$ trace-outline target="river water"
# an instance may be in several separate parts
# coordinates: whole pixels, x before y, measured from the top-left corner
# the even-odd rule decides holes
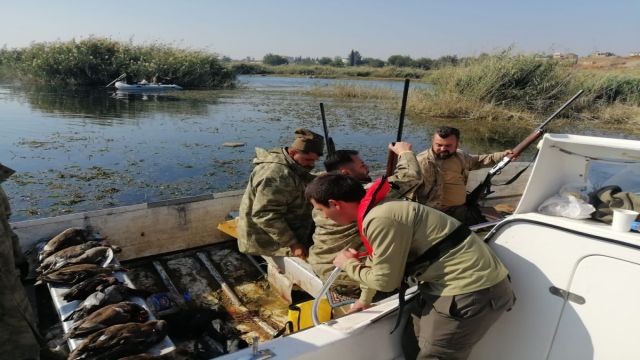
[[[11,200],[14,221],[117,206],[244,188],[250,172],[255,147],[270,148],[291,144],[295,128],[304,127],[321,132],[319,103],[324,102],[330,133],[337,147],[357,149],[373,170],[383,169],[386,158],[386,144],[395,140],[399,111],[378,101],[321,98],[305,95],[305,91],[313,87],[344,83],[391,89],[401,95],[402,81],[337,80],[251,76],[241,76],[237,90],[187,91],[155,95],[118,93],[108,89],[84,89],[64,90],[53,88],[31,87],[10,83],[0,83],[0,161],[18,172],[2,185]],[[406,117],[403,139],[412,143],[417,151],[428,148],[435,123]],[[472,153],[497,151],[514,145],[494,144],[474,137],[473,130],[463,133],[462,147]],[[226,142],[243,143],[239,148],[222,146]]]

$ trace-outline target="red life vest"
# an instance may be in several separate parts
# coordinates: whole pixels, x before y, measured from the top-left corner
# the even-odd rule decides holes
[[[381,201],[386,197],[390,189],[390,185],[385,175],[383,177],[377,180],[368,188],[364,197],[360,202],[358,209],[357,223],[361,238],[369,256],[372,256],[373,250],[370,243],[363,233],[363,221],[368,212]]]

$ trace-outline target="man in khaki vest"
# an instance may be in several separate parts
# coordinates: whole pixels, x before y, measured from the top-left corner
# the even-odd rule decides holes
[[[310,240],[313,232],[313,222],[311,216],[311,207],[304,197],[305,186],[315,177],[310,173],[318,159],[323,153],[324,142],[322,136],[306,129],[296,129],[294,141],[290,147],[276,148],[268,152],[264,149],[256,148],[256,158],[252,161],[255,165],[250,177],[240,205],[238,224],[238,240],[239,250],[244,253],[254,255],[283,256],[294,256],[306,258]]]
[[[26,359],[38,359],[40,352],[39,346],[34,333],[36,329],[36,321],[25,291],[20,280],[21,270],[28,270],[28,265],[25,258],[20,249],[18,238],[11,228],[9,222],[11,213],[8,198],[0,186],[0,358],[21,360]],[[6,180],[14,171],[0,164],[0,184]]]
[[[508,278],[508,271],[487,245],[464,225],[444,213],[415,202],[385,198],[367,207],[371,209],[363,215],[361,206],[365,205],[370,194],[380,194],[375,187],[366,192],[360,183],[348,176],[337,174],[327,174],[318,177],[308,185],[305,194],[315,208],[323,212],[325,216],[339,224],[349,224],[362,217],[362,234],[372,249],[364,263],[358,261],[356,249],[344,250],[337,255],[333,263],[362,285],[361,296],[352,307],[352,312],[369,307],[376,291],[391,291],[401,286],[404,276],[411,277],[419,283],[420,295],[418,300],[414,301],[414,328],[420,348],[419,359],[466,359],[474,346],[503,313],[511,308],[515,300]],[[434,247],[439,250],[434,257],[429,250]]]
[[[437,128],[432,138],[432,144],[431,148],[417,155],[423,176],[423,184],[417,191],[417,201],[442,211],[468,225],[474,225],[486,221],[477,204],[466,204],[466,187],[470,171],[493,166],[501,160],[506,155],[512,154],[511,150],[491,154],[475,155],[467,154],[458,148],[460,133],[458,129],[446,126]]]

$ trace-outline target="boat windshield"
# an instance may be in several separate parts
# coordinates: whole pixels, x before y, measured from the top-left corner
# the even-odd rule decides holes
[[[593,191],[605,186],[616,185],[626,192],[640,193],[640,162],[625,162],[602,160],[591,160],[587,168],[587,181]]]

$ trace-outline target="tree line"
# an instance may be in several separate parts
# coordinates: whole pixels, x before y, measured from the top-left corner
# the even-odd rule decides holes
[[[357,66],[368,66],[377,68],[381,68],[386,66],[405,67],[411,67],[425,70],[436,69],[460,64],[466,62],[469,58],[460,58],[455,55],[447,55],[434,59],[423,57],[415,59],[407,55],[392,55],[386,61],[381,59],[369,57],[363,57],[357,50],[351,50],[345,59],[339,56],[333,57],[321,57],[317,58],[309,57],[291,57],[270,53],[266,54],[262,60],[262,64],[275,66],[292,64],[301,65],[321,65],[338,67]],[[480,57],[487,56],[489,54],[481,54]]]

